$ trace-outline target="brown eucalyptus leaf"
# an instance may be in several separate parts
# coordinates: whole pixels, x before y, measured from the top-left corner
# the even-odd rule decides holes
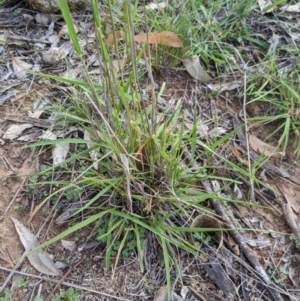
[[[164,32],[155,32],[145,33],[139,34],[134,37],[135,42],[145,42],[149,44],[160,45],[169,46],[175,48],[184,48],[183,44],[179,37],[175,34],[172,32],[166,31],[162,31]]]

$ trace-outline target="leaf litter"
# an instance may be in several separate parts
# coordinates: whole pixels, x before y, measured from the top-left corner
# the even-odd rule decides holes
[[[173,72],[155,76],[156,83],[160,86],[160,80],[167,81],[167,87],[162,96],[164,102],[181,98],[185,99],[185,107],[187,118],[192,125],[192,119],[189,120],[193,114],[191,108],[198,107],[199,111],[199,121],[209,120],[218,113],[223,116],[223,120],[219,120],[221,124],[215,125],[203,126],[198,128],[199,137],[202,139],[209,136],[210,131],[217,131],[218,127],[225,130],[218,132],[218,136],[222,137],[227,132],[228,126],[231,122],[229,116],[224,108],[229,104],[225,102],[223,109],[216,105],[215,100],[205,96],[208,90],[226,92],[234,91],[241,86],[240,82],[230,82],[222,84],[214,83],[214,86],[204,85],[197,85],[189,78],[180,72]],[[191,286],[186,290],[190,292],[194,291],[193,297],[195,301],[197,291],[201,295],[210,296],[211,291],[219,293],[214,285],[220,288],[222,284],[215,275],[216,271],[219,271],[219,275],[225,275],[221,279],[228,279],[228,274],[232,280],[237,274],[229,268],[232,266],[232,257],[226,250],[222,249],[222,254],[216,254],[215,257],[208,258],[205,264],[203,258],[195,259],[183,274],[183,281]],[[171,32],[161,32],[159,33],[149,33],[141,35],[137,35],[138,42],[147,42],[154,45],[183,48],[180,38]],[[7,67],[5,75],[11,85],[18,81],[20,88],[23,80],[26,80],[27,75],[26,70],[32,67],[30,65],[31,59],[25,57],[17,63],[17,67],[13,69],[13,73]],[[110,287],[111,291],[137,293],[129,287],[122,287],[122,284],[118,285],[114,284],[110,279],[103,274],[101,274],[104,280],[100,280],[96,277],[99,273],[92,271],[88,271],[90,277],[95,278],[96,287]],[[245,217],[250,218],[260,216],[256,223],[254,220],[253,226],[263,230],[265,227],[261,228],[259,223],[268,223],[268,217],[271,221],[272,214],[266,212],[265,209],[254,208],[251,210],[243,211]],[[140,274],[137,266],[131,265],[131,272],[122,267],[117,268],[116,278],[121,284],[123,279],[134,282],[137,278],[142,279],[143,275]],[[47,60],[40,61],[40,63],[48,63],[49,72],[60,74],[66,68],[60,68],[63,64],[62,54],[59,47],[55,48],[57,58],[51,57]],[[194,79],[199,80],[205,83],[211,80],[201,65],[197,65],[189,72]],[[273,150],[271,144],[260,144],[260,142],[252,138],[257,136],[254,133],[249,141],[253,151],[263,155],[270,146],[272,154]],[[236,145],[238,151],[242,155],[233,154],[229,148],[225,147],[219,151],[232,161],[236,160],[238,161],[243,160],[241,156],[245,154],[245,149],[242,142],[242,146]],[[289,172],[277,172],[283,167],[276,160],[274,165],[273,163],[265,164],[263,167],[268,175],[276,173],[280,175],[284,178],[288,177]],[[54,46],[60,43],[57,35],[53,31],[53,25],[49,24],[47,18],[41,23],[49,25],[45,37],[48,35],[48,42],[45,44]],[[294,212],[292,216],[295,223],[293,227],[297,226],[297,216],[293,215],[298,213],[298,204],[297,197],[291,198],[285,190],[284,192],[285,198],[288,199],[287,203]],[[259,237],[253,233],[253,237],[248,239],[248,243],[254,245],[263,245],[264,242],[269,243],[270,240],[273,247],[274,245],[274,240],[265,239],[266,236]],[[242,184],[238,183],[235,189],[240,197],[245,193],[244,185],[250,184],[245,182]],[[227,296],[231,298],[232,291],[236,288],[227,282],[227,286],[221,288],[223,292],[227,290]],[[269,53],[274,52],[278,46],[278,39],[272,39],[270,43]],[[45,48],[44,38],[40,38],[33,42],[41,50]],[[238,209],[228,206],[227,210],[231,212],[237,217],[242,209]],[[286,246],[279,241],[275,252],[278,257],[279,251],[284,249]],[[75,64],[71,49],[64,54],[70,61]],[[267,258],[270,253],[262,251],[261,253],[257,252],[258,258]],[[67,153],[59,154],[56,163],[62,163]],[[166,290],[163,285],[159,294],[164,299]],[[265,198],[270,199],[275,205],[278,200],[274,199],[267,194],[264,194]],[[293,270],[292,266],[289,270],[290,278],[294,279]],[[125,165],[128,173],[129,170],[124,156],[121,163]],[[179,255],[181,262],[186,262],[187,258],[183,255]],[[210,246],[204,246],[203,249],[208,252],[211,251]],[[154,260],[148,259],[149,265],[158,263]],[[198,277],[202,277],[205,281],[203,282],[194,280]],[[52,164],[50,156],[43,159]],[[224,99],[233,95],[229,93],[228,95],[223,94]],[[215,268],[207,269],[206,264],[209,264]],[[124,260],[124,264],[129,266],[130,261]],[[156,249],[154,244],[154,254],[157,254],[158,245]],[[194,58],[200,64],[199,55]],[[89,282],[84,280],[83,284],[90,286]],[[162,283],[158,281],[155,286],[160,287]],[[6,140],[17,138],[7,138],[7,136],[1,137]],[[91,155],[91,160],[96,160],[96,156]],[[184,301],[188,298],[185,292],[185,297],[181,297]],[[16,79],[10,78],[11,74],[16,76]],[[9,103],[10,97],[8,96],[5,101]],[[208,280],[207,274],[210,274],[211,281]],[[5,141],[6,145],[10,145],[8,141]],[[288,232],[285,228],[279,229]],[[148,297],[146,292],[142,290],[143,293]],[[64,34],[59,34],[60,39]],[[130,196],[130,188],[127,188]],[[243,223],[242,218],[238,222]],[[41,59],[36,57],[37,62]],[[162,108],[166,105],[161,103]],[[283,258],[287,263],[288,259]],[[186,66],[186,71],[190,68]],[[56,133],[52,133],[56,138]],[[269,164],[273,164],[272,169]],[[241,176],[240,181],[244,181]],[[142,300],[143,295],[139,296]],[[223,266],[217,263],[221,262]],[[199,274],[199,267],[203,267],[201,268]],[[125,176],[129,179],[129,175]],[[252,278],[250,282],[255,280]],[[247,284],[251,287],[251,283]],[[269,263],[270,267],[273,264]],[[181,296],[184,293],[180,292]]]

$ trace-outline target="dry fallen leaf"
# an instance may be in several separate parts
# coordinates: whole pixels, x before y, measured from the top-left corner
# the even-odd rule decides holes
[[[72,48],[72,45],[70,41],[64,43],[59,47],[54,47],[44,53],[42,57],[43,61],[49,64],[56,64],[67,56],[70,52]]]
[[[196,55],[189,59],[186,59],[183,63],[187,71],[192,77],[201,82],[207,82],[212,79],[211,78],[204,69],[201,65],[200,62],[199,57]]]
[[[234,146],[230,145],[229,144],[229,149],[230,149],[237,160],[237,161],[241,162],[244,165],[249,167],[249,162],[246,160],[245,160],[242,158],[240,153]]]
[[[15,57],[11,57],[12,59],[12,63],[13,69],[15,73],[17,78],[20,79],[24,78],[26,74],[26,70],[30,69],[32,66],[32,65],[25,62]]]
[[[98,157],[99,149],[97,149],[89,151],[90,158],[93,160],[93,166],[95,170],[97,170],[99,169],[98,162],[97,163]],[[84,140],[88,141],[92,141],[92,139],[88,131],[86,129],[84,132]],[[92,144],[87,143],[87,147],[90,148],[94,145]]]
[[[61,239],[61,243],[63,247],[71,252],[73,252],[74,251],[76,247],[76,243],[74,241],[62,240]]]
[[[145,33],[139,34],[134,37],[135,42],[145,42],[149,44],[160,45],[168,46],[176,48],[184,48],[183,44],[179,37],[175,34],[171,32],[167,31],[163,31],[165,32],[155,32]]]
[[[250,134],[249,135],[249,143],[251,147],[254,151],[267,156],[272,156],[277,158],[281,158],[285,155],[283,154],[285,153],[277,151],[277,148],[266,143],[261,140],[255,136]]]
[[[274,7],[269,9],[265,11],[265,10],[268,6],[272,5],[272,1],[268,0],[258,0],[258,2],[260,9],[263,13],[268,13],[274,10]]]
[[[111,50],[113,50],[115,46],[116,43],[115,38],[117,41],[123,36],[123,32],[120,30],[119,30],[114,33],[115,32],[110,32],[107,37],[104,41],[104,42],[108,47]]]
[[[280,185],[279,187],[287,202],[293,209],[298,215],[300,212],[300,201],[296,194],[290,189],[291,188],[287,185]]]
[[[9,139],[11,140],[16,138],[20,136],[21,134],[25,129],[33,127],[33,125],[31,124],[25,123],[27,124],[19,124],[11,125],[7,130],[3,136],[2,138],[5,139]]]
[[[27,257],[32,266],[38,271],[47,275],[51,275],[56,276],[60,275],[60,273],[57,269],[47,253],[40,249],[40,250],[28,255]],[[31,233],[29,229],[28,229],[17,220],[12,218],[17,232],[24,247],[26,252],[28,252],[36,248],[40,245],[34,234]]]
[[[70,52],[72,48],[72,43],[69,41],[68,41],[64,43],[59,47],[59,49],[61,53],[60,58],[61,60],[65,58]]]
[[[155,3],[152,2],[145,6],[146,9],[149,9],[154,11],[157,10],[157,11],[160,10],[164,9],[167,5],[165,2]]]
[[[65,160],[67,155],[69,151],[70,144],[68,143],[59,143],[57,144],[56,144],[53,150],[53,165],[56,165],[61,163]]]
[[[299,215],[296,215],[289,203],[287,204],[282,204],[282,211],[287,223],[292,231],[296,236],[299,241],[300,239],[300,220],[298,216]]]
[[[198,137],[203,138],[208,136],[209,132],[209,128],[206,124],[198,123],[196,129],[197,138]],[[194,128],[194,124],[190,122],[185,122],[185,126],[190,130],[192,130]]]
[[[286,5],[280,8],[282,10],[286,12],[297,13],[299,13],[300,11],[300,3],[296,3],[298,4],[290,5]]]
[[[60,38],[65,34],[69,34],[69,31],[67,25],[65,24],[61,29],[58,35],[59,39]],[[78,28],[74,23],[73,25],[76,35],[78,32]]]
[[[167,298],[167,286],[163,286],[159,288],[156,293],[154,297],[153,301],[165,301]]]
[[[241,85],[241,83],[237,81],[235,82],[211,84],[208,84],[207,86],[210,90],[215,91],[222,92],[226,91],[230,91],[239,88]]]

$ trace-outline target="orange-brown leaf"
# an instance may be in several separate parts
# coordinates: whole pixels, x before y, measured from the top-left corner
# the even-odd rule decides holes
[[[122,32],[123,31],[119,30],[114,33],[115,32],[110,32],[107,37],[104,41],[104,42],[108,47],[110,50],[114,49],[115,43],[115,37],[117,41],[122,37]]]
[[[234,147],[230,145],[229,147],[236,159],[240,162],[245,166],[248,166],[249,168],[249,162],[244,160],[243,158],[242,160],[242,158],[239,151]]]
[[[179,37],[175,34],[171,32],[167,31],[163,31],[165,32],[155,32],[145,33],[139,34],[134,37],[135,42],[145,42],[151,44],[168,46],[176,48],[182,48],[184,47],[182,42]]]

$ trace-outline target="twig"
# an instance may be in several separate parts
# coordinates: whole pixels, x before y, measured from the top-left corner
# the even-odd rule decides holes
[[[279,292],[275,289],[274,285],[266,272],[244,240],[241,235],[236,229],[236,228],[222,206],[220,202],[215,199],[210,199],[216,211],[222,218],[231,231],[230,232],[231,235],[240,247],[242,251],[249,261],[254,269],[259,275],[264,282],[266,286],[268,286],[274,297],[275,301],[283,301],[283,300]],[[208,180],[202,180],[202,184],[206,192],[213,195],[214,191],[221,189],[217,181],[214,181],[215,186],[213,191]]]
[[[18,40],[30,42],[34,43],[38,43],[51,44],[51,42],[44,40],[34,39],[23,36],[9,35],[8,35],[3,36],[7,39],[14,40]]]
[[[32,118],[34,117],[23,116],[7,114],[5,116],[5,120],[7,120],[22,123],[29,123],[36,127],[47,128],[49,128],[50,127],[52,123],[50,121],[42,119]]]
[[[115,296],[107,294],[107,293],[97,291],[84,287],[74,284],[66,282],[62,282],[61,285],[66,285],[64,286],[72,287],[77,289],[86,291],[97,294],[105,296],[111,298],[112,300],[115,299],[123,301],[133,301],[131,300],[120,297]],[[18,271],[14,271],[14,273],[19,275],[36,278],[39,279],[46,281],[49,281],[54,283],[58,283],[61,281],[45,277],[35,275]],[[8,272],[11,272],[12,270],[0,266],[0,270]]]
[[[245,139],[246,145],[247,154],[248,166],[248,170],[250,177],[249,176],[250,186],[250,197],[251,201],[254,201],[255,199],[255,192],[253,180],[252,176],[251,159],[249,142],[248,135],[248,124],[247,120],[246,103],[246,91],[247,83],[246,78],[247,80],[246,73],[245,71],[244,76],[244,83],[243,110],[244,120],[245,130],[246,136],[245,134],[246,141]]]
[[[2,157],[4,158],[2,158],[11,170],[15,173],[16,173],[16,171],[5,156]]]
[[[1,294],[3,290],[4,290],[8,283],[15,273],[17,273],[16,269],[19,268],[19,267],[22,263],[24,259],[24,257],[22,257],[16,264],[12,270],[7,270],[11,272],[10,273],[0,288],[0,294]],[[1,270],[3,268],[1,267],[0,267]],[[25,253],[24,251],[24,253],[23,256]]]
[[[83,259],[81,260],[77,263],[75,264],[73,268],[70,267],[68,271],[65,274],[59,281],[53,289],[49,296],[47,297],[45,301],[50,301],[56,291],[66,278],[71,272],[71,271],[79,266],[83,261]]]

